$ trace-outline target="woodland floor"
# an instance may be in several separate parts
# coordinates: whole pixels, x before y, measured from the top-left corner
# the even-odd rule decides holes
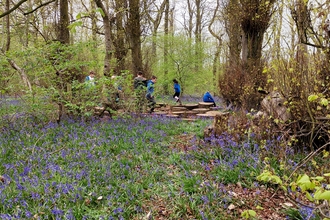
[[[276,187],[267,187],[262,185],[257,187],[249,188],[242,187],[242,183],[238,183],[232,184],[225,185],[223,190],[230,192],[233,198],[231,205],[229,205],[227,209],[223,209],[223,212],[218,216],[222,216],[221,219],[245,219],[240,217],[242,212],[246,210],[253,210],[257,212],[256,219],[262,220],[266,219],[273,220],[281,220],[287,219],[286,215],[284,210],[288,208],[294,208],[295,205],[291,202],[290,198],[286,196],[282,190],[277,190]],[[187,151],[191,150],[187,146],[191,137],[183,135],[177,138],[175,143],[172,143],[172,147],[178,148],[182,151]],[[166,209],[166,205],[159,201],[159,203],[154,203],[154,210],[158,210],[158,216],[154,219],[161,220],[165,220],[168,215],[170,211]]]
[[[240,217],[242,212],[249,210],[253,210],[257,212],[256,219],[261,220],[281,220],[288,219],[284,211],[289,208],[295,208],[295,206],[290,198],[286,196],[284,192],[275,188],[263,186],[248,188],[242,187],[242,183],[238,183],[232,184],[225,185],[223,190],[230,192],[232,197],[233,197],[233,201],[231,205],[229,205],[227,209],[223,209],[221,214],[218,215],[223,217],[220,219],[226,219],[230,220],[235,219],[245,219]],[[160,199],[155,201],[147,205],[153,206],[153,210],[157,210],[157,213],[154,219],[159,220],[167,220],[171,213],[171,210],[167,208],[167,204]],[[171,144],[172,148],[176,148],[184,152],[189,151],[189,143],[192,136],[183,135],[177,137],[175,142]],[[193,214],[191,218],[188,217],[184,219],[193,219]],[[303,197],[299,198],[303,200]]]

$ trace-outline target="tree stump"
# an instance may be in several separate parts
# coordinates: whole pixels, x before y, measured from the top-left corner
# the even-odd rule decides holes
[[[223,132],[228,131],[228,122],[230,114],[231,113],[221,113],[223,114],[218,114],[214,116],[213,124],[211,126],[207,126],[204,130],[204,139],[206,139],[206,140],[212,136],[216,137],[220,136]]]
[[[222,115],[223,113],[219,111],[208,111],[204,114],[208,114],[214,116],[218,115]]]

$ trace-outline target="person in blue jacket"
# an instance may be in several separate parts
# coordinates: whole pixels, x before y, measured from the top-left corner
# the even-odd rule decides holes
[[[214,104],[214,107],[216,107],[216,103],[215,103],[214,99],[210,93],[210,92],[207,91],[203,96],[203,102],[210,102]]]
[[[179,102],[181,106],[182,104],[182,103],[180,99],[181,89],[179,82],[175,79],[173,80],[174,86],[174,92],[175,92],[173,96],[173,98],[177,99],[176,100],[176,104],[177,103]]]
[[[157,77],[156,76],[152,76],[151,78],[152,79],[148,81],[147,86],[147,91],[146,98],[148,102],[148,107],[150,108],[149,113],[152,113],[154,110],[156,103],[154,96],[154,84],[156,83],[157,79]]]
[[[85,77],[85,82],[87,83],[87,87],[95,86],[95,73],[94,71],[90,71],[89,75]]]

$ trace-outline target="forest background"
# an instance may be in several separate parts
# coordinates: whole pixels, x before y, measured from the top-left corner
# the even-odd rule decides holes
[[[114,89],[113,75],[120,76],[126,100],[132,96],[132,79],[138,71],[144,71],[146,78],[155,75],[159,78],[157,90],[159,95],[168,95],[172,93],[172,78],[178,79],[185,94],[201,96],[206,89],[245,110],[260,109],[259,104],[265,92],[274,90],[282,93],[288,100],[285,104],[293,116],[292,122],[303,122],[308,131],[315,129],[315,123],[327,123],[329,95],[329,2],[297,0],[293,1],[260,0],[248,1],[244,0],[212,1],[203,0],[171,1],[133,0],[97,1],[31,1],[27,0],[15,1],[1,1],[1,51],[0,62],[1,80],[0,87],[2,95],[19,96],[26,104],[26,110],[32,114],[58,120],[65,114],[83,115],[91,112],[96,103]],[[82,82],[90,70],[96,71],[98,80],[97,88],[92,94]],[[309,135],[309,140],[314,140],[314,131]],[[132,105],[125,109],[133,109]]]

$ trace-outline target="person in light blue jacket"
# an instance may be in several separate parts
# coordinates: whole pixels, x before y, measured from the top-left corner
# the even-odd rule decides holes
[[[152,79],[148,81],[147,86],[147,91],[146,98],[148,102],[148,107],[150,108],[149,113],[152,113],[154,110],[156,103],[154,96],[154,84],[156,83],[157,79],[157,77],[156,76],[152,76],[151,78]]]
[[[203,96],[203,102],[209,102],[214,104],[214,107],[216,107],[216,103],[215,103],[214,99],[210,93],[210,92],[207,91]]]

